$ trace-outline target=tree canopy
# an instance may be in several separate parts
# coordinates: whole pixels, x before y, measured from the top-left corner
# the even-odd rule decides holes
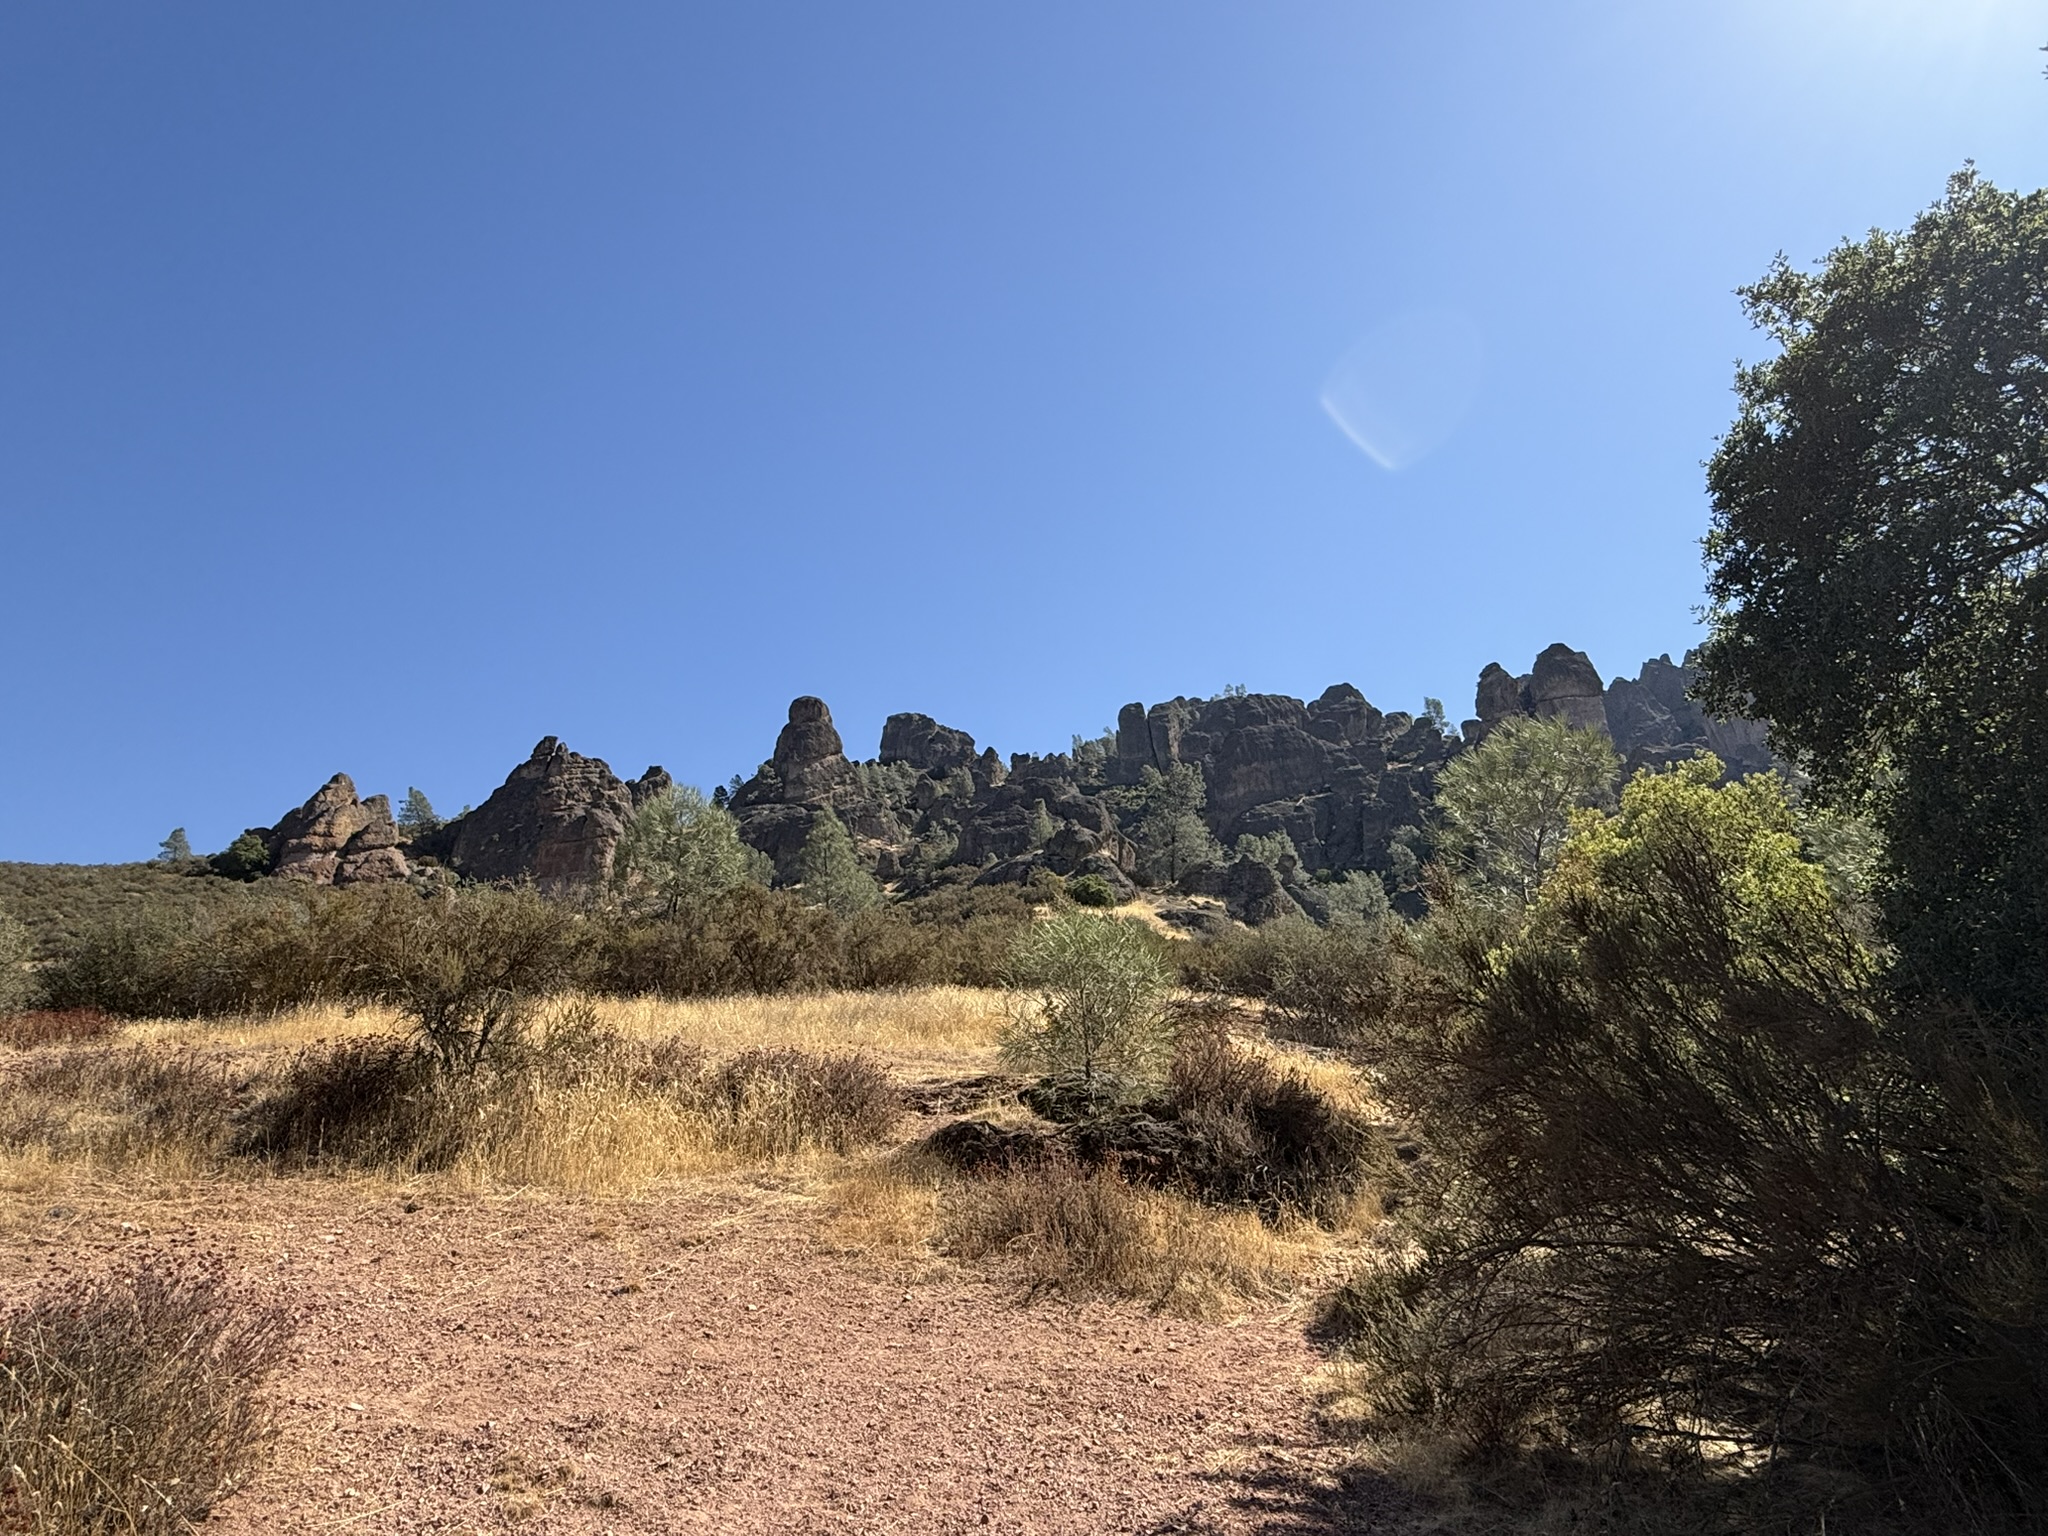
[[[613,888],[628,905],[657,909],[663,917],[674,918],[685,906],[705,901],[752,878],[766,883],[765,859],[740,841],[733,817],[689,785],[677,785],[641,805],[614,850]]]
[[[1704,650],[1709,702],[1769,719],[1775,744],[1811,772],[1821,797],[1868,804],[1889,845],[1888,925],[1912,978],[2001,1007],[2048,1005],[2048,890],[2037,870],[2048,836],[2048,424],[2048,193],[2007,194],[1966,169],[1908,230],[1843,243],[1810,273],[1780,261],[1742,296],[1751,319],[1777,343],[1777,355],[1738,372],[1739,414],[1710,464],[1710,639]]]
[[[1604,802],[1610,795],[1620,763],[1611,743],[1602,733],[1574,728],[1562,719],[1514,718],[1499,723],[1479,746],[1450,763],[1439,777],[1437,807],[1443,823],[1439,843],[1481,888],[1526,900],[1554,865],[1568,835],[1572,811]]]

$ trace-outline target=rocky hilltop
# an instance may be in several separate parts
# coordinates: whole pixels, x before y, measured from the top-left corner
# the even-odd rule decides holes
[[[812,825],[828,811],[849,828],[867,865],[883,880],[946,878],[995,883],[1094,874],[1128,897],[1140,864],[1126,825],[1133,786],[1185,763],[1201,769],[1207,827],[1227,850],[1243,836],[1284,834],[1297,853],[1280,868],[1237,858],[1185,872],[1180,888],[1224,897],[1233,913],[1252,920],[1319,907],[1311,876],[1393,871],[1427,826],[1439,771],[1510,717],[1556,718],[1609,735],[1632,771],[1713,750],[1736,775],[1774,766],[1761,723],[1713,717],[1692,699],[1693,669],[1663,656],[1606,685],[1586,654],[1556,643],[1519,675],[1491,662],[1478,677],[1473,716],[1454,731],[1440,715],[1381,712],[1352,684],[1334,684],[1313,701],[1247,692],[1123,706],[1113,736],[1066,753],[1001,757],[965,732],[914,712],[889,716],[873,760],[853,761],[823,699],[794,699],[771,756],[728,800],[743,839],[773,862],[778,880],[793,881]],[[397,827],[386,796],[359,799],[348,775],[338,774],[273,828],[255,829],[273,875],[331,885],[407,878],[432,865],[478,881],[530,880],[551,893],[591,889],[609,877],[617,841],[636,810],[672,783],[658,765],[631,782],[548,736],[481,806],[427,833]]]

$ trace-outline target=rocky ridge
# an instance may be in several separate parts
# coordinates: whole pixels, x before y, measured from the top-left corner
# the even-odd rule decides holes
[[[1425,842],[1438,772],[1514,716],[1561,719],[1611,736],[1631,772],[1713,750],[1735,775],[1775,767],[1761,723],[1713,717],[1690,697],[1694,671],[1663,656],[1606,685],[1586,654],[1556,643],[1519,676],[1492,662],[1478,675],[1473,717],[1454,733],[1440,717],[1379,710],[1352,684],[1336,683],[1313,701],[1246,692],[1123,706],[1112,739],[1050,756],[1014,754],[1005,762],[966,732],[913,712],[889,716],[874,760],[853,761],[823,699],[794,699],[771,756],[728,799],[743,839],[770,859],[781,882],[798,879],[803,844],[827,811],[847,826],[864,861],[883,881],[1007,883],[1095,874],[1122,900],[1134,895],[1140,859],[1125,826],[1146,771],[1198,766],[1206,791],[1205,823],[1226,850],[1244,836],[1285,835],[1297,853],[1277,866],[1238,856],[1189,871],[1177,884],[1183,894],[1220,899],[1233,917],[1252,922],[1328,908],[1316,881],[1356,870],[1394,876]],[[386,796],[361,800],[341,773],[263,836],[274,874],[321,884],[408,879],[422,863],[481,881],[529,880],[551,894],[590,889],[608,879],[617,842],[636,809],[672,784],[659,766],[630,782],[547,736],[481,807],[415,838],[393,824]]]

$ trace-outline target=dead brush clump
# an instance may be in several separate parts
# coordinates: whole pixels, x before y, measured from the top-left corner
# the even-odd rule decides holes
[[[504,1040],[467,1072],[449,1071],[437,1056],[403,1040],[371,1038],[305,1048],[292,1059],[273,1090],[245,1116],[234,1150],[282,1167],[349,1166],[400,1175],[451,1170],[473,1182],[619,1191],[747,1160],[780,1158],[817,1150],[842,1153],[885,1137],[901,1106],[885,1071],[870,1058],[789,1049],[748,1051],[721,1062],[687,1042],[633,1040],[601,1029],[588,1009],[571,1003],[531,1037]]]
[[[147,1260],[127,1274],[53,1284],[0,1314],[0,1530],[54,1536],[104,1532],[181,1533],[244,1482],[273,1437],[276,1425],[258,1389],[287,1356],[292,1330],[286,1315],[236,1298],[214,1267]]]
[[[972,1262],[999,1258],[1015,1264],[1031,1295],[1110,1296],[1141,1300],[1157,1310],[1198,1317],[1225,1316],[1250,1301],[1284,1294],[1316,1264],[1314,1232],[1270,1227],[1251,1212],[1207,1209],[1171,1192],[1133,1187],[1109,1169],[1083,1167],[1063,1157],[1033,1166],[962,1181],[948,1190],[939,1210],[937,1240],[941,1251]]]
[[[120,1028],[120,1022],[96,1008],[49,1009],[0,1015],[0,1045],[24,1050],[107,1038]]]
[[[1398,1164],[1388,1139],[1351,1106],[1343,1104],[1298,1069],[1282,1067],[1234,1042],[1223,1019],[1202,1017],[1182,1028],[1171,1067],[1166,1103],[1209,1154],[1187,1177],[1191,1192],[1208,1203],[1250,1206],[1271,1221],[1292,1213],[1330,1226],[1351,1219],[1371,1191],[1391,1189],[1398,1177]]]
[[[439,1071],[431,1056],[404,1040],[374,1037],[311,1045],[293,1054],[278,1075],[275,1086],[249,1109],[236,1130],[233,1152],[290,1170],[326,1163],[410,1173],[446,1168],[461,1154],[478,1107],[480,1082]]]
[[[218,1156],[226,1146],[241,1096],[227,1061],[200,1051],[75,1046],[67,1049],[40,1051],[0,1068],[0,1149],[110,1167],[165,1161],[205,1162]]]

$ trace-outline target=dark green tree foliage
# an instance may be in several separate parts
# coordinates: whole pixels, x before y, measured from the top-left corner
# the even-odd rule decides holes
[[[1869,806],[1890,850],[1886,916],[1908,977],[1924,986],[2039,1015],[2048,1005],[2048,748],[2048,251],[2048,193],[2007,194],[1965,171],[1911,228],[1840,245],[1814,273],[1780,262],[1743,300],[1780,352],[1737,376],[1742,411],[1710,465],[1712,636],[1704,652],[1712,703],[1769,718],[1776,743],[1812,772],[1820,796]]]
[[[443,825],[443,819],[435,811],[428,797],[418,787],[409,787],[395,820],[398,826],[416,834],[432,832]]]
[[[827,809],[816,816],[800,855],[801,888],[807,901],[825,907],[839,917],[848,917],[875,904],[880,892],[872,875],[862,866],[850,835],[836,815]]]
[[[157,858],[162,862],[176,864],[193,859],[193,851],[185,829],[178,826],[162,841]]]
[[[250,829],[238,836],[226,850],[211,856],[208,862],[214,873],[235,880],[254,880],[268,872],[271,855],[266,841],[260,830]]]
[[[1207,798],[1201,770],[1198,764],[1180,763],[1163,773],[1147,765],[1129,804],[1135,812],[1133,836],[1144,860],[1147,877],[1155,882],[1170,883],[1194,866],[1221,857],[1223,850],[1201,816]]]

